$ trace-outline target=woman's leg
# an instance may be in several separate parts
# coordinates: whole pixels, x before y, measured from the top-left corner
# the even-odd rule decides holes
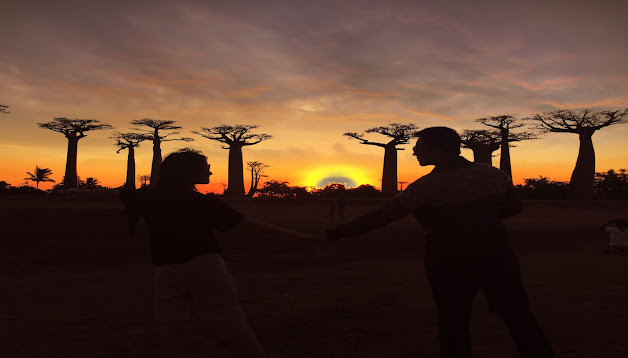
[[[225,337],[234,351],[242,358],[262,358],[266,357],[259,342],[246,323],[240,304],[236,285],[220,255],[210,254],[190,261],[187,265],[190,270],[190,275],[196,275],[192,291],[198,314],[206,319],[208,323],[221,335]]]
[[[226,332],[225,332],[231,346],[235,351],[238,357],[245,358],[265,358],[266,356],[259,342],[248,326],[244,319],[236,319],[227,323]]]
[[[183,357],[183,341],[182,341],[184,326],[184,321],[169,321],[167,322],[163,322],[160,327],[160,335],[159,358],[178,358]]]

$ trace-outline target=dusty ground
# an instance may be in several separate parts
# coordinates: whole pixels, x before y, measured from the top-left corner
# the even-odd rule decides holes
[[[128,239],[120,216],[121,206],[114,200],[65,201],[60,198],[5,198],[0,198],[0,284],[0,356],[9,358],[70,357],[156,357],[156,327],[152,322],[152,274],[144,229],[137,240]],[[271,358],[319,357],[438,357],[434,305],[422,267],[423,242],[419,226],[408,218],[379,231],[361,237],[333,243],[296,242],[264,237],[225,238],[221,241],[227,261],[238,284],[242,303],[249,323]],[[604,202],[590,209],[574,209],[557,202],[526,202],[526,212],[506,222],[517,250],[533,309],[561,357],[628,357],[628,256],[610,256],[600,253],[608,239],[598,227],[613,217],[628,217],[628,202]],[[296,229],[317,233],[328,224],[325,201],[232,201],[228,202],[251,216]],[[472,327],[473,346],[477,357],[515,357],[514,348],[499,317],[489,314],[481,294],[476,298]],[[232,357],[226,345],[216,338],[200,321],[191,321],[187,334],[187,357]],[[349,219],[371,208],[376,201],[349,201],[347,215]]]

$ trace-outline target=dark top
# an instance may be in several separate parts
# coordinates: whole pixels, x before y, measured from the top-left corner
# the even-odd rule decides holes
[[[124,190],[120,191],[120,197],[129,212],[143,217],[150,233],[150,242],[152,261],[154,265],[182,264],[194,257],[209,253],[221,253],[214,236],[212,229],[227,231],[231,229],[243,220],[245,215],[235,210],[215,197],[199,193],[179,194],[162,193],[148,187],[144,187],[137,190]]]
[[[489,165],[470,162],[460,156],[455,166],[447,170],[435,170],[412,183],[389,203],[362,216],[352,222],[327,230],[327,236],[333,239],[345,236],[353,236],[385,225],[408,215],[412,214],[421,225],[426,234],[428,249],[439,250],[450,250],[471,251],[496,241],[505,239],[506,235],[502,220],[521,211],[522,204],[509,177],[502,171]]]

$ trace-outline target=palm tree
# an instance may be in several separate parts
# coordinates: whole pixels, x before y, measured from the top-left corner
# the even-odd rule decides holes
[[[36,182],[36,187],[38,188],[39,181],[40,182],[54,182],[56,181],[48,177],[52,174],[52,170],[48,168],[41,168],[36,165],[36,169],[35,169],[34,173],[28,172],[27,173],[30,177],[25,178],[23,179],[28,180]]]
[[[95,189],[102,188],[98,179],[91,177],[87,177],[86,180],[82,183],[82,188],[85,189]]]

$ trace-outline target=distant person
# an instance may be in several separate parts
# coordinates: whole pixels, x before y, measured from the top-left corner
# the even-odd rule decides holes
[[[139,217],[136,212],[128,210],[126,207],[123,211],[122,216],[123,222],[126,218],[128,232],[129,236],[130,239],[134,239],[136,236],[136,226],[139,221]]]
[[[328,210],[328,215],[331,221],[334,221],[335,219],[335,211],[336,207],[335,206],[335,202],[332,200],[329,201]]]
[[[618,219],[610,220],[609,222],[602,226],[602,229],[610,234],[610,237],[608,246],[604,251],[605,253],[612,254],[624,254],[628,253],[628,220],[619,218]]]
[[[342,195],[339,195],[336,200],[336,204],[338,212],[338,217],[340,220],[344,220],[345,216],[346,201],[343,197]]]
[[[307,239],[315,237],[248,218],[213,196],[196,192],[195,184],[208,184],[211,173],[206,156],[193,152],[176,152],[164,158],[156,188],[144,187],[137,190],[122,190],[120,196],[130,214],[142,216],[149,230],[152,261],[155,267],[154,278],[155,300],[155,319],[162,323],[160,329],[161,353],[163,357],[179,357],[182,353],[182,334],[190,305],[195,304],[195,311],[218,332],[226,336],[239,357],[256,358],[265,356],[260,344],[246,323],[239,302],[236,286],[222,258],[213,230],[228,231],[243,235],[255,235],[264,234],[288,238]]]
[[[529,309],[528,298],[522,282],[518,260],[507,237],[502,220],[522,211],[522,205],[508,176],[500,170],[489,165],[473,163],[460,156],[460,138],[455,130],[445,127],[431,127],[417,132],[418,139],[413,150],[421,166],[436,165],[432,172],[418,179],[388,203],[348,223],[327,230],[326,235],[331,240],[354,236],[380,227],[411,214],[416,218],[426,233],[426,246],[425,269],[437,306],[438,326],[441,357],[472,357],[469,328],[473,298],[479,289],[483,289],[490,309],[504,319],[521,357],[532,358],[554,357],[553,349]]]

